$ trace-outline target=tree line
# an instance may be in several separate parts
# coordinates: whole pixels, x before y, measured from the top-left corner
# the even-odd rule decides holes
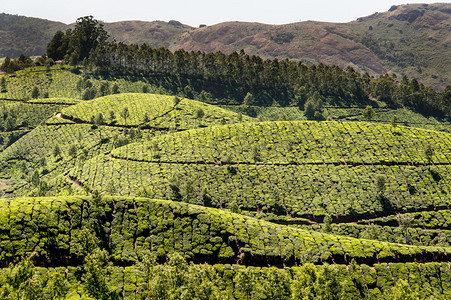
[[[343,107],[350,106],[366,106],[376,99],[386,103],[392,107],[408,107],[421,113],[447,116],[451,114],[451,88],[450,84],[442,93],[405,76],[399,79],[394,75],[371,76],[367,73],[362,74],[349,67],[343,69],[337,66],[332,66],[321,64],[308,66],[301,62],[291,60],[265,59],[258,56],[246,54],[243,50],[227,54],[220,52],[208,53],[197,51],[187,51],[180,49],[173,52],[164,48],[153,48],[147,45],[127,44],[112,40],[100,22],[89,16],[78,19],[74,29],[56,33],[47,48],[47,59],[58,60],[62,59],[74,66],[80,64],[92,66],[98,74],[108,76],[137,76],[150,78],[170,90],[183,90],[188,83],[194,94],[200,95],[201,91],[209,92],[214,98],[223,100],[221,104],[240,104],[249,91],[255,97],[250,105],[265,106],[275,105],[304,107],[308,99],[316,93],[323,104]]]

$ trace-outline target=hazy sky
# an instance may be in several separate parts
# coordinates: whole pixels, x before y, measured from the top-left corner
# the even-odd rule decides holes
[[[289,0],[225,0],[221,1],[205,0],[74,0],[63,1],[58,0],[0,0],[0,12],[43,18],[72,24],[80,16],[93,15],[96,19],[109,22],[128,20],[141,20],[148,21],[161,20],[165,21],[174,20],[193,26],[204,24],[210,25],[226,21],[247,21],[271,24],[284,24],[301,21],[311,20],[337,22],[348,22],[360,17],[369,15],[375,12],[387,11],[391,6],[406,3],[426,3],[443,2],[450,3],[451,1],[444,1],[410,0],[406,1],[386,0]]]

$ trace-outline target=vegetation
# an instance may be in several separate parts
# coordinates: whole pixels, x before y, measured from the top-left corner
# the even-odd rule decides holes
[[[89,16],[78,19],[73,29],[57,33],[47,48],[49,57],[6,59],[1,64],[7,74],[0,74],[0,299],[414,299],[418,298],[447,299],[451,296],[449,257],[450,247],[451,144],[449,112],[449,89],[437,92],[413,79],[391,75],[376,77],[333,66],[304,64],[297,61],[266,59],[235,52],[230,54],[177,51],[107,41],[108,36],[101,23]],[[297,39],[296,35],[273,31],[269,40],[280,46]],[[169,25],[185,30],[181,24],[172,20]],[[406,20],[413,23],[417,18],[408,15]]]

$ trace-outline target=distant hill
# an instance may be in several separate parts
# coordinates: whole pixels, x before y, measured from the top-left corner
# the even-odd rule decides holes
[[[30,56],[41,55],[46,52],[46,47],[56,31],[63,30],[68,26],[63,23],[57,22],[42,19],[1,13],[0,16],[0,57],[10,56],[11,57],[17,57],[23,53]]]
[[[360,71],[368,72],[373,75],[395,72],[399,74],[417,78],[426,84],[438,88],[444,88],[450,81],[451,51],[448,46],[451,40],[450,29],[451,4],[414,4],[393,6],[386,12],[378,13],[347,23],[331,23],[310,21],[283,25],[269,25],[257,23],[235,22],[228,22],[200,28],[193,28],[176,21],[162,22],[125,21],[105,24],[105,27],[115,40],[130,43],[146,43],[154,47],[164,47],[174,50],[182,48],[186,50],[213,52],[218,50],[228,53],[244,49],[247,54],[259,55],[265,58],[273,58],[301,60],[306,63],[317,63],[334,64],[344,67],[349,65]],[[5,55],[16,56],[23,52],[29,55],[41,55],[45,50],[45,46],[55,31],[66,28],[65,24],[43,20],[2,14],[0,18],[0,57]],[[30,38],[22,37],[25,32]]]

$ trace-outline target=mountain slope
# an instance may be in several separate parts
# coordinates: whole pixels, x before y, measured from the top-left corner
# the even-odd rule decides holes
[[[230,22],[199,28],[193,28],[175,21],[166,22],[158,21],[153,22],[127,21],[104,24],[106,29],[114,39],[128,43],[146,43],[154,47],[166,47],[172,50],[180,49],[211,52],[220,51],[227,53],[244,49],[247,54],[261,56],[265,58],[273,58],[302,60],[307,63],[316,63],[335,64],[341,67],[351,66],[360,71],[366,71],[373,75],[393,72],[421,79],[426,84],[443,89],[450,81],[451,51],[449,46],[451,39],[450,31],[451,25],[450,17],[451,5],[446,3],[438,4],[414,4],[394,6],[387,12],[374,14],[348,23],[330,23],[309,21],[284,25],[269,25],[256,23]],[[0,57],[6,55],[17,56],[23,52],[29,55],[41,55],[54,32],[65,28],[64,24],[42,20],[2,14],[0,25],[0,46]],[[23,32],[31,33],[33,38],[29,38],[26,46],[22,40]]]
[[[41,19],[0,13],[0,57],[10,56],[11,57],[17,57],[23,53],[27,55],[41,55],[46,52],[46,47],[57,30],[65,30],[66,25],[63,23]]]

